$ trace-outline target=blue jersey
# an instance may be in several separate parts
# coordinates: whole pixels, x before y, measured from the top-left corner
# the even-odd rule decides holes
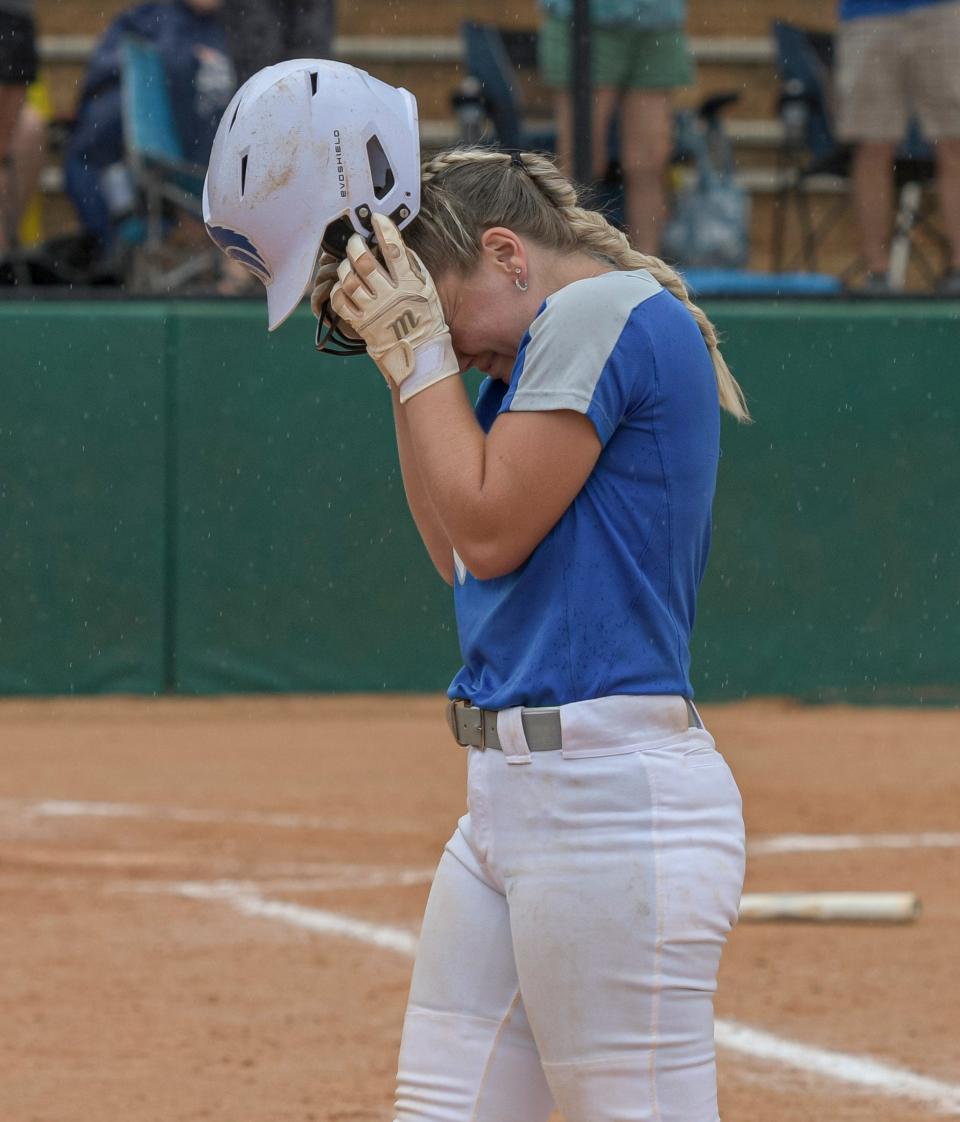
[[[839,15],[840,20],[849,20],[859,18],[901,14],[906,11],[935,4],[949,2],[955,2],[955,0],[840,0]]]
[[[477,419],[487,432],[501,412],[569,409],[587,415],[604,447],[590,477],[558,522],[517,571],[488,581],[476,580],[456,558],[455,601],[463,665],[448,693],[487,708],[557,705],[609,695],[664,694],[691,696],[688,644],[694,620],[696,595],[707,561],[719,446],[719,405],[714,366],[700,331],[688,310],[644,270],[608,273],[572,284],[549,296],[523,339],[509,385],[487,378],[477,400]]]

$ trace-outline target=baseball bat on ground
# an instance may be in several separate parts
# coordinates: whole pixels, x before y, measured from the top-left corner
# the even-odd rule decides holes
[[[913,921],[919,917],[922,905],[914,893],[827,892],[823,893],[771,893],[747,894],[742,897],[739,916],[741,921],[874,922],[899,923]]]

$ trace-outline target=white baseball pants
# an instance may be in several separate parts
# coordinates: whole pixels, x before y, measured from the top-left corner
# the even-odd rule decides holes
[[[467,813],[445,850],[429,897],[403,1031],[396,1108],[397,1122],[546,1122],[555,1105],[567,1122],[718,1122],[712,1000],[722,947],[736,919],[744,872],[744,838],[740,794],[708,731],[689,727],[684,699],[672,697],[611,697],[562,708],[563,751],[528,753],[517,709],[498,715],[498,733],[505,751],[469,749]]]

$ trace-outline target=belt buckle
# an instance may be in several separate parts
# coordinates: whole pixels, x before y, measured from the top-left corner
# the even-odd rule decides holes
[[[487,749],[484,721],[484,710],[473,706],[467,699],[456,698],[448,701],[446,708],[446,719],[455,740],[462,747],[473,747],[470,743],[461,740],[457,723],[456,712],[458,706],[474,709],[479,715],[479,732],[480,742],[477,746],[479,750],[483,751]]]
[[[460,741],[456,718],[456,707],[461,699],[451,699],[447,701],[445,711],[446,721],[457,744],[463,746]]]

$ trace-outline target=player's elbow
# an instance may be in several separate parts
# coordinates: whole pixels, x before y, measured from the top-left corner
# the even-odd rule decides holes
[[[438,574],[448,586],[453,586],[455,572],[452,552],[448,544],[446,549],[426,547],[428,554]]]
[[[458,551],[466,568],[477,580],[486,581],[505,576],[516,570],[529,556],[530,549],[523,544],[503,537],[490,536],[464,544],[463,550]]]
[[[453,540],[454,547],[465,567],[476,579],[484,581],[505,576],[513,572],[525,562],[538,543],[535,524],[524,512],[511,509],[506,503],[487,501],[468,510],[465,504],[459,525],[453,528],[456,536]]]

